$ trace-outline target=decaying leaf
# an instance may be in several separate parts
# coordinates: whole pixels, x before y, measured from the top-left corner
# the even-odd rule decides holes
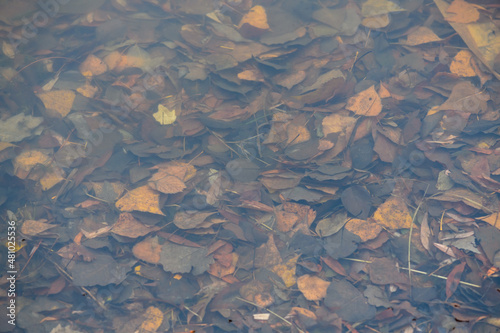
[[[100,75],[104,73],[108,70],[108,66],[99,58],[92,54],[90,54],[81,64],[79,68],[82,75],[88,77],[96,76]]]
[[[158,230],[158,228],[145,225],[134,218],[132,214],[128,213],[121,213],[118,219],[112,227],[111,232],[119,235],[128,237],[135,238],[146,235],[153,231]]]
[[[33,236],[35,236],[43,232],[52,228],[56,227],[57,226],[52,224],[46,223],[48,221],[44,219],[40,220],[25,220],[21,227],[21,232],[26,235]]]

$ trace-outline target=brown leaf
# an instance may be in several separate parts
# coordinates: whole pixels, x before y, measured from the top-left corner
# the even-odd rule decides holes
[[[448,300],[454,293],[458,287],[463,272],[466,264],[466,262],[463,262],[458,265],[454,267],[447,277],[446,284],[446,294]]]
[[[21,232],[26,235],[31,236],[35,236],[40,234],[47,230],[48,230],[57,226],[58,225],[54,225],[47,223],[46,224],[47,219],[42,219],[40,220],[28,220],[24,221],[21,227]]]
[[[153,264],[157,264],[160,262],[160,258],[162,247],[158,242],[158,237],[151,237],[153,238],[148,238],[138,243],[133,247],[132,251],[135,257],[137,258]]]
[[[112,227],[111,232],[123,236],[131,238],[135,238],[143,236],[153,231],[158,230],[158,227],[153,227],[147,226],[138,221],[134,218],[132,214],[128,213],[121,213],[118,218],[118,219]]]

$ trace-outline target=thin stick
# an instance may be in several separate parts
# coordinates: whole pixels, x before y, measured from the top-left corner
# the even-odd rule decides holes
[[[247,303],[257,307],[265,310],[272,314],[283,321],[288,325],[292,327],[293,325],[293,324],[281,316],[274,312],[253,302],[249,301],[239,297],[234,297],[239,300]],[[299,332],[305,333],[305,332],[298,328]]]
[[[408,263],[408,271],[409,281],[410,287],[412,284],[412,280],[411,271],[412,273],[411,266],[411,245],[413,229],[414,222],[416,219],[417,214],[422,204],[427,192],[429,185],[427,185],[424,195],[422,199],[416,209],[413,216],[410,226],[409,236],[408,245],[408,259],[407,257]],[[410,297],[411,295],[411,287],[410,289]]]

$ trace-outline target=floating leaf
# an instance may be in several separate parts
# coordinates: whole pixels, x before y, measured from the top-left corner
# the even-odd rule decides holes
[[[156,332],[161,325],[163,321],[163,313],[160,309],[156,307],[151,306],[146,309],[146,311],[143,315],[145,321],[141,324],[139,332],[145,332],[152,333]]]

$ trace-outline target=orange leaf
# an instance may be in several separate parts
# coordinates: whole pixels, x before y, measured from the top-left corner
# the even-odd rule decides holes
[[[282,278],[283,281],[286,287],[289,288],[293,286],[296,282],[296,266],[299,255],[297,255],[291,258],[284,264],[275,265],[272,269],[272,271]]]
[[[345,229],[359,236],[363,242],[376,238],[382,230],[382,227],[378,224],[372,222],[368,220],[354,219],[350,219],[345,225]]]
[[[319,277],[305,274],[307,275],[303,275],[297,279],[297,284],[299,289],[307,300],[318,301],[326,297],[327,291],[328,286],[329,288],[330,282],[323,280]]]
[[[373,85],[371,87],[363,91],[350,98],[347,103],[346,109],[354,112],[355,114],[365,116],[376,116],[380,113],[382,109],[382,105],[381,100]]]
[[[50,117],[57,117],[62,118],[66,116],[71,110],[76,95],[74,91],[68,90],[53,90],[55,91],[43,92],[36,95],[42,100],[47,112]]]
[[[257,5],[250,9],[248,13],[244,15],[239,24],[237,28],[241,28],[245,23],[255,28],[265,30],[270,29],[267,20],[267,15],[263,6]]]
[[[163,312],[159,309],[155,307],[151,306],[149,306],[143,316],[146,319],[142,323],[139,330],[141,332],[156,332],[162,323],[163,319]]]
[[[412,218],[410,214],[406,205],[402,199],[395,197],[390,197],[388,200],[378,207],[373,216],[374,220],[382,226],[388,229],[395,229],[410,228],[412,222]]]
[[[159,206],[159,193],[153,190],[149,186],[146,185],[139,187],[132,190],[127,193],[121,198],[116,202],[115,206],[121,211],[129,212],[134,210],[138,211],[147,212],[155,214],[164,215]]]
[[[79,67],[80,72],[83,76],[90,77],[99,75],[104,73],[108,70],[108,66],[99,58],[94,55],[90,54],[82,63]]]
[[[132,251],[135,257],[137,258],[153,264],[158,264],[160,260],[160,256],[162,247],[158,242],[158,237],[152,237],[154,238],[149,238],[142,241],[138,243],[133,247]]]
[[[454,14],[452,15],[447,15],[446,18],[447,21],[465,24],[475,22],[480,18],[480,13],[474,5],[462,0],[454,0],[446,10],[447,13]]]
[[[450,65],[450,72],[458,75],[464,77],[470,77],[477,76],[471,64],[472,59],[472,55],[470,51],[466,50],[460,50],[455,56],[452,61]]]

